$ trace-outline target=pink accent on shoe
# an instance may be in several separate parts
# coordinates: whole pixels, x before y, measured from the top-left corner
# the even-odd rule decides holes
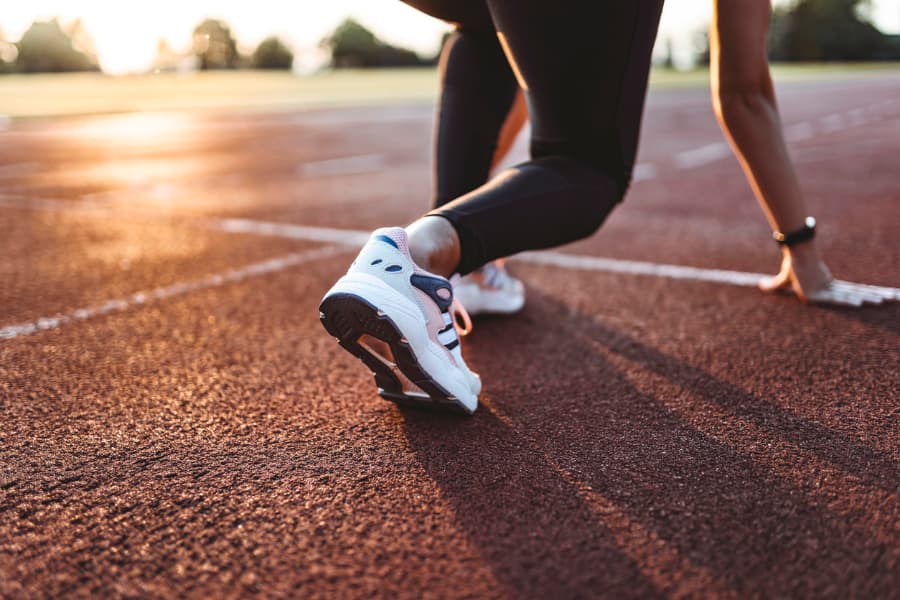
[[[446,278],[426,270],[415,263],[411,256],[409,249],[408,236],[406,230],[400,227],[386,227],[375,230],[372,234],[374,236],[385,236],[394,241],[397,247],[414,266],[414,272],[421,275],[446,279]]]
[[[411,260],[408,243],[408,237],[405,229],[398,227],[386,227],[375,230],[372,234],[374,237],[379,235],[387,237],[394,241],[398,248],[405,256]]]
[[[452,362],[459,367],[455,358],[451,352],[445,348],[444,344],[440,340],[438,336],[438,332],[445,327],[443,313],[429,296],[421,290],[414,288],[414,291],[425,313],[426,319],[426,330],[430,339],[447,354]]]

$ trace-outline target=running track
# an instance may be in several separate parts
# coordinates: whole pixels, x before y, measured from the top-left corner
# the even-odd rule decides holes
[[[856,310],[804,307],[789,298],[763,296],[751,287],[756,275],[775,270],[779,258],[763,218],[713,122],[705,91],[689,90],[651,93],[636,184],[629,197],[596,236],[557,251],[519,258],[513,268],[528,283],[529,305],[519,317],[480,321],[466,344],[467,359],[486,382],[480,408],[472,419],[403,410],[376,397],[369,375],[318,326],[317,301],[348,264],[367,229],[409,221],[428,206],[431,111],[419,106],[265,115],[154,114],[6,123],[0,142],[0,597],[230,597],[248,595],[320,597],[894,597],[900,585],[900,420],[900,304]],[[900,288],[900,75],[882,75],[784,84],[779,90],[792,151],[819,222],[823,252],[837,277]]]

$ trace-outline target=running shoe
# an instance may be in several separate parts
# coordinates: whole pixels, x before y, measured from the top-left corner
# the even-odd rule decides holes
[[[512,314],[521,310],[525,302],[525,293],[523,283],[510,275],[501,261],[492,261],[479,269],[461,278],[454,278],[453,283],[455,297],[465,308],[470,315],[491,314]]]
[[[326,330],[337,339],[342,347],[364,362],[373,373],[379,394],[384,398],[404,405],[455,410],[470,414],[475,411],[481,386],[480,378],[468,368],[462,356],[455,311],[469,324],[468,317],[454,300],[452,286],[447,279],[421,269],[410,259],[406,231],[401,228],[383,228],[375,231],[347,272],[325,295],[320,305],[320,318]]]

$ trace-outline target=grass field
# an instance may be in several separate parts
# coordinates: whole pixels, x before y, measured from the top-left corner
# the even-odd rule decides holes
[[[437,89],[437,72],[433,69],[396,69],[369,71],[342,71],[302,77],[289,74],[246,71],[116,77],[99,74],[12,75],[0,77],[0,115],[9,118],[40,117],[146,111],[193,110],[293,110],[358,105],[375,105],[431,101]],[[899,63],[796,65],[774,67],[775,76],[778,81],[863,77],[889,70],[900,70]],[[700,87],[708,84],[708,72],[704,70],[685,72],[654,70],[650,84],[656,88]]]

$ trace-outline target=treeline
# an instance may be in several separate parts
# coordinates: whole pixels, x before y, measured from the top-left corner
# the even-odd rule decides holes
[[[770,59],[774,61],[805,61],[809,62],[895,60],[900,59],[900,36],[892,36],[882,33],[869,21],[865,11],[870,4],[865,0],[798,0],[786,6],[775,9],[770,29],[769,46]]]
[[[79,20],[64,28],[57,19],[33,23],[17,43],[7,42],[0,31],[0,73],[43,73],[101,71],[92,41]],[[182,68],[205,70],[250,68],[255,69],[292,69],[294,54],[286,44],[276,37],[265,38],[249,55],[241,54],[230,27],[222,21],[207,18],[194,28],[192,48],[186,53],[173,51],[165,40],[159,41],[154,68],[158,70],[174,70]]]
[[[45,22],[34,22],[15,45],[6,41],[0,31],[0,73],[74,72],[83,71],[100,71],[99,65],[95,54],[92,50],[90,39],[84,30],[80,21],[76,21],[64,30],[56,19]]]
[[[769,59],[774,62],[838,62],[900,60],[900,36],[885,34],[877,29],[868,18],[865,10],[871,5],[865,0],[795,0],[789,4],[774,9],[770,26],[768,44]],[[696,63],[709,64],[709,39],[705,32],[698,34]],[[668,64],[672,62],[670,48]]]
[[[788,5],[776,8],[773,13],[769,42],[770,59],[774,61],[845,61],[900,60],[900,36],[884,35],[868,20],[866,10],[870,5],[866,0],[796,0]],[[194,28],[192,48],[185,52],[174,51],[164,39],[159,41],[154,68],[158,70],[291,69],[295,56],[287,44],[276,37],[267,38],[248,54],[242,54],[229,25],[220,20],[206,19]],[[0,73],[27,73],[101,70],[91,39],[79,20],[64,28],[57,20],[33,23],[17,43],[6,42],[0,30]],[[346,19],[319,44],[328,54],[331,69],[426,66],[437,64],[438,56],[423,57],[411,50],[386,43],[354,19]],[[703,64],[709,60],[708,39],[704,37],[698,46],[698,61]],[[669,65],[672,52],[669,47]]]
[[[206,19],[193,29],[192,47],[187,52],[174,50],[165,39],[158,42],[153,69],[163,71],[186,70],[273,69],[291,70],[294,60],[294,54],[287,44],[276,37],[265,38],[251,54],[242,54],[230,26],[221,20]],[[99,71],[100,67],[91,39],[79,20],[65,27],[55,20],[34,22],[17,43],[7,42],[0,31],[0,73],[23,73]],[[320,47],[328,52],[330,68],[358,68],[425,66],[437,64],[437,56],[423,58],[411,50],[386,43],[353,19],[347,19],[321,41]]]
[[[229,26],[223,21],[208,18],[194,28],[192,55],[197,61],[196,67],[200,70],[222,70],[246,68],[259,69],[291,70],[295,55],[286,44],[276,37],[269,37],[262,41],[250,55],[244,56],[239,52],[237,42]],[[162,47],[157,50],[157,67],[168,68]]]
[[[328,36],[319,45],[330,53],[330,67],[335,68],[368,68],[429,66],[437,64],[438,56],[422,58],[412,50],[391,45],[381,40],[372,32],[353,19],[347,18]]]

